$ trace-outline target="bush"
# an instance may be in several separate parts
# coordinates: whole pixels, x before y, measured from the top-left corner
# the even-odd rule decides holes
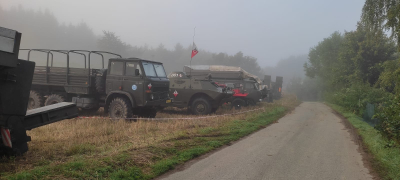
[[[350,111],[358,115],[362,115],[364,112],[368,103],[378,105],[380,105],[388,101],[392,96],[392,94],[385,91],[381,89],[371,87],[367,84],[354,84],[348,88],[344,88],[336,92],[325,93],[325,100],[333,104],[337,104],[338,105],[346,108]]]
[[[399,95],[396,95],[393,99],[389,100],[385,106],[383,106],[379,107],[379,111],[375,116],[376,119],[377,117],[380,121],[379,125],[375,127],[385,136],[398,142],[399,144],[400,140],[400,99]]]

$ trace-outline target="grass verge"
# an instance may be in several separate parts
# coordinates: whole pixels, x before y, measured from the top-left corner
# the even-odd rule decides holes
[[[262,104],[253,108],[263,108],[263,111],[257,111],[231,116],[198,120],[177,120],[161,122],[149,121],[128,122],[122,121],[114,122],[99,119],[95,120],[79,119],[64,121],[39,128],[29,132],[33,140],[30,144],[30,150],[22,157],[0,159],[0,179],[152,179],[172,169],[176,166],[229,143],[260,129],[275,121],[299,104],[296,98],[292,96],[288,96],[272,104]],[[183,114],[179,112],[175,116],[179,118]],[[171,117],[175,115],[169,113],[164,116]]]
[[[400,179],[400,146],[387,146],[393,143],[385,138],[375,129],[356,115],[339,106],[332,104],[327,104],[341,114],[351,123],[361,137],[364,144],[367,148],[369,152],[373,157],[373,161],[372,164],[374,168],[379,174],[383,179],[398,180]]]

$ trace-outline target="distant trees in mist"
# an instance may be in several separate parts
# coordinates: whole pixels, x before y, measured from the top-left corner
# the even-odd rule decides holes
[[[36,11],[23,8],[20,6],[7,10],[0,8],[0,26],[16,30],[22,33],[22,37],[21,48],[50,49],[76,49],[97,50],[108,51],[120,54],[124,57],[135,57],[163,62],[167,72],[176,71],[181,71],[184,65],[189,65],[190,61],[191,45],[186,47],[179,43],[175,45],[174,49],[168,49],[162,44],[155,48],[146,45],[142,46],[133,46],[119,38],[117,34],[113,32],[105,31],[100,35],[96,35],[90,27],[85,22],[75,25],[70,25],[60,24],[52,13],[48,10],[42,11]],[[253,74],[263,77],[264,73],[258,63],[256,57],[246,56],[241,52],[231,55],[224,53],[213,53],[200,49],[200,52],[193,58],[192,65],[221,65],[238,66]]]

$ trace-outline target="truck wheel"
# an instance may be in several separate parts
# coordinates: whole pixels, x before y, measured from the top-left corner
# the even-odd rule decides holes
[[[236,98],[238,99],[234,99],[232,102],[232,106],[236,109],[240,109],[244,106],[246,106],[246,102],[242,99]]]
[[[211,112],[211,106],[208,100],[204,98],[198,98],[194,100],[191,106],[191,112],[195,115],[203,115],[210,114]]]
[[[111,118],[115,118],[122,119],[131,118],[133,114],[132,110],[132,106],[130,102],[125,98],[119,97],[115,97],[111,102],[108,109],[109,115]]]
[[[97,92],[101,94],[103,94],[107,91],[105,91],[106,75],[107,71],[106,69],[102,69],[101,71],[100,69],[95,78],[95,87]]]
[[[31,90],[30,93],[30,95],[28,103],[28,110],[33,109],[35,109],[43,106],[43,97],[36,91]]]
[[[48,96],[45,102],[45,106],[46,106],[59,103],[62,102],[66,101],[64,99],[61,95],[56,94],[52,94]]]

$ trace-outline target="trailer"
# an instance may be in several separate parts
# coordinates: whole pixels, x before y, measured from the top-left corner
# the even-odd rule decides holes
[[[26,131],[52,123],[66,119],[73,118],[78,116],[78,110],[75,104],[66,102],[28,111],[27,110],[35,65],[35,63],[24,60],[18,59],[19,49],[21,38],[21,33],[7,28],[0,27],[0,129],[1,133],[0,140],[0,156],[9,155],[19,155],[24,153],[28,150],[28,146],[27,142],[31,141],[31,137],[27,136]]]

